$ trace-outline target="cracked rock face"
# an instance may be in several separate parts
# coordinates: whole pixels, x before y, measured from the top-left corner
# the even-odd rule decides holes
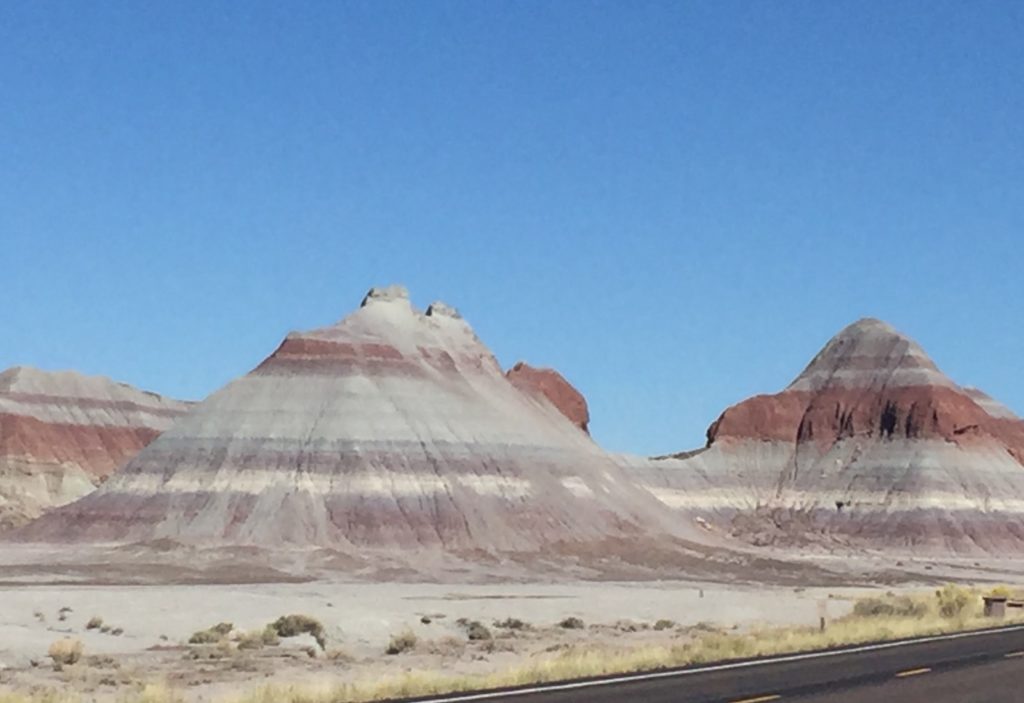
[[[67,503],[90,492],[119,466],[136,454],[187,411],[187,404],[142,391],[104,378],[83,376],[73,372],[48,372],[26,367],[15,367],[0,374],[0,529],[18,526],[40,515],[44,510]]]
[[[962,388],[942,373],[917,343],[879,320],[857,321],[836,335],[783,392],[753,397],[725,410],[709,429],[706,449],[659,461],[629,460],[651,490],[670,506],[718,520],[717,524],[757,544],[825,544],[944,551],[996,551],[1024,546],[1024,421],[980,391]]]
[[[461,553],[594,551],[607,540],[631,541],[674,531],[675,517],[586,436],[550,401],[522,391],[506,378],[492,354],[451,307],[435,304],[428,315],[414,309],[402,288],[371,290],[361,307],[335,325],[291,334],[255,369],[207,398],[89,497],[53,512],[14,535],[28,541],[142,541],[168,539],[185,543],[245,545],[314,545],[361,553],[366,548],[395,549],[411,557],[428,550]]]

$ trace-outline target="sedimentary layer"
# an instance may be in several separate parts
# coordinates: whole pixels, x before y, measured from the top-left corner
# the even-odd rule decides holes
[[[288,335],[279,348],[254,370],[213,394],[87,498],[50,514],[17,533],[18,539],[117,541],[172,539],[180,542],[255,545],[314,545],[346,550],[398,548],[413,557],[420,548],[466,553],[595,551],[600,543],[657,540],[679,530],[671,513],[633,480],[543,393],[522,390],[504,376],[497,362],[454,309],[437,302],[422,313],[413,308],[403,288],[372,289],[359,309],[334,326]]]
[[[169,399],[100,377],[88,377],[72,372],[48,372],[26,367],[15,367],[0,374],[0,528],[21,525],[49,508],[67,503],[90,492],[119,466],[148,444],[187,410],[187,404]]]
[[[978,390],[962,388],[940,372],[919,345],[880,320],[861,320],[835,336],[798,377],[782,393],[753,397],[726,410],[709,428],[706,448],[655,460],[623,458],[654,495],[671,507],[757,544],[823,544],[944,551],[993,551],[1024,548],[1024,423],[1006,408]]]

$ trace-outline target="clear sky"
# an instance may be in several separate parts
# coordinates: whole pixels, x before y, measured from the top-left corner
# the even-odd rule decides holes
[[[881,317],[913,336],[955,380],[981,386],[1019,412],[1024,407],[1024,4],[1015,1],[545,2],[6,2],[0,3],[0,367],[19,364],[103,374],[173,396],[200,398],[259,363],[289,330],[325,325],[353,310],[368,286],[401,281],[421,306],[438,297],[459,307],[506,367],[519,359],[559,368],[590,400],[595,438],[612,449],[654,453],[697,447],[707,426],[728,404],[785,386],[834,332],[863,315]]]

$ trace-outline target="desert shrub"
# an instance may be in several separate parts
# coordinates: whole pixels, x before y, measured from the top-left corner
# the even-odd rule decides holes
[[[271,646],[276,646],[280,644],[280,639],[276,630],[272,624],[268,624],[261,633],[261,638],[264,645]]]
[[[504,620],[493,622],[494,627],[501,629],[518,630],[525,630],[530,629],[530,625],[521,619],[509,617]]]
[[[107,668],[118,668],[118,663],[114,658],[108,655],[93,655],[85,658],[85,662],[89,667],[102,669]]]
[[[425,625],[428,625],[432,623],[432,619],[429,616],[425,615],[421,617],[420,622]]]
[[[86,623],[86,629],[89,630],[100,629],[103,625],[103,618],[98,616],[94,616]]]
[[[122,635],[124,631],[122,627],[116,627],[111,630],[110,634],[114,636],[118,636]]]
[[[487,640],[493,638],[489,629],[479,621],[473,620],[472,621],[467,618],[459,618],[455,623],[467,632],[467,638],[472,641]]]
[[[914,617],[919,618],[925,616],[929,609],[927,602],[907,596],[886,595],[882,597],[869,597],[860,599],[854,604],[853,615],[860,617]]]
[[[950,583],[936,591],[936,596],[940,615],[947,618],[953,618],[961,616],[975,598],[969,589]]]
[[[584,621],[577,617],[572,616],[564,619],[558,623],[559,627],[566,629],[583,629],[585,625]]]
[[[323,626],[317,619],[299,613],[280,617],[270,625],[279,637],[286,638],[306,634],[312,635],[321,650],[326,650],[326,634]]]
[[[406,630],[401,633],[396,634],[392,636],[388,645],[385,651],[387,655],[395,655],[403,653],[413,649],[416,645],[418,640],[415,634],[410,630]]]
[[[614,623],[613,628],[621,632],[635,632],[648,628],[647,624],[638,623],[628,620],[619,620]]]
[[[515,650],[513,643],[507,640],[498,640],[490,639],[481,643],[481,648],[485,653],[506,652],[511,652]]]
[[[1008,586],[1002,584],[991,589],[987,595],[998,598],[1011,598],[1013,595],[1013,590]]]
[[[673,621],[668,619],[658,619],[652,628],[657,631],[662,631],[668,629],[674,628],[677,624]]]
[[[64,638],[55,641],[51,644],[48,650],[48,655],[53,661],[56,667],[73,664],[77,662],[81,659],[84,649],[80,640],[69,638]]]
[[[236,647],[240,650],[257,650],[262,649],[265,645],[264,636],[265,630],[255,630],[240,634],[238,638]]]
[[[189,637],[188,644],[214,644],[220,641],[222,636],[208,629],[195,632]]]
[[[492,640],[492,634],[488,628],[478,621],[471,621],[466,628],[467,638],[471,641],[477,641]]]
[[[195,632],[188,640],[189,644],[214,644],[224,640],[233,629],[233,623],[222,622],[205,630]]]

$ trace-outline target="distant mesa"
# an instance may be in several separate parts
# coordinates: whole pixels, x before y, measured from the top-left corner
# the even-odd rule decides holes
[[[560,374],[555,370],[547,368],[535,368],[520,360],[505,374],[513,385],[527,393],[546,399],[568,419],[584,432],[589,434],[588,426],[590,419],[588,407],[585,397]]]
[[[70,371],[50,372],[28,367],[15,367],[0,373],[0,530],[22,525],[49,508],[67,503],[89,493],[119,466],[132,457],[187,411],[189,405],[101,377],[84,376]]]
[[[586,403],[554,372],[519,366],[507,379],[495,358],[452,307],[434,302],[425,314],[414,308],[404,287],[372,288],[358,309],[333,326],[291,334],[257,368],[211,395],[87,498],[54,511],[15,533],[15,539],[31,541],[174,541],[193,544],[308,545],[361,554],[377,548],[413,560],[432,550],[458,554],[544,553],[551,560],[560,554],[585,554],[608,561],[619,547],[668,541],[679,529],[674,515],[640,486],[586,435]]]
[[[716,519],[735,534],[755,543],[787,545],[815,542],[827,546],[852,545],[957,551],[992,551],[1024,545],[1024,421],[980,391],[962,388],[942,373],[917,343],[880,320],[865,319],[850,325],[833,338],[790,385],[780,393],[753,397],[725,410],[709,429],[705,449],[659,461],[631,460],[633,469],[653,492],[674,509]]]

